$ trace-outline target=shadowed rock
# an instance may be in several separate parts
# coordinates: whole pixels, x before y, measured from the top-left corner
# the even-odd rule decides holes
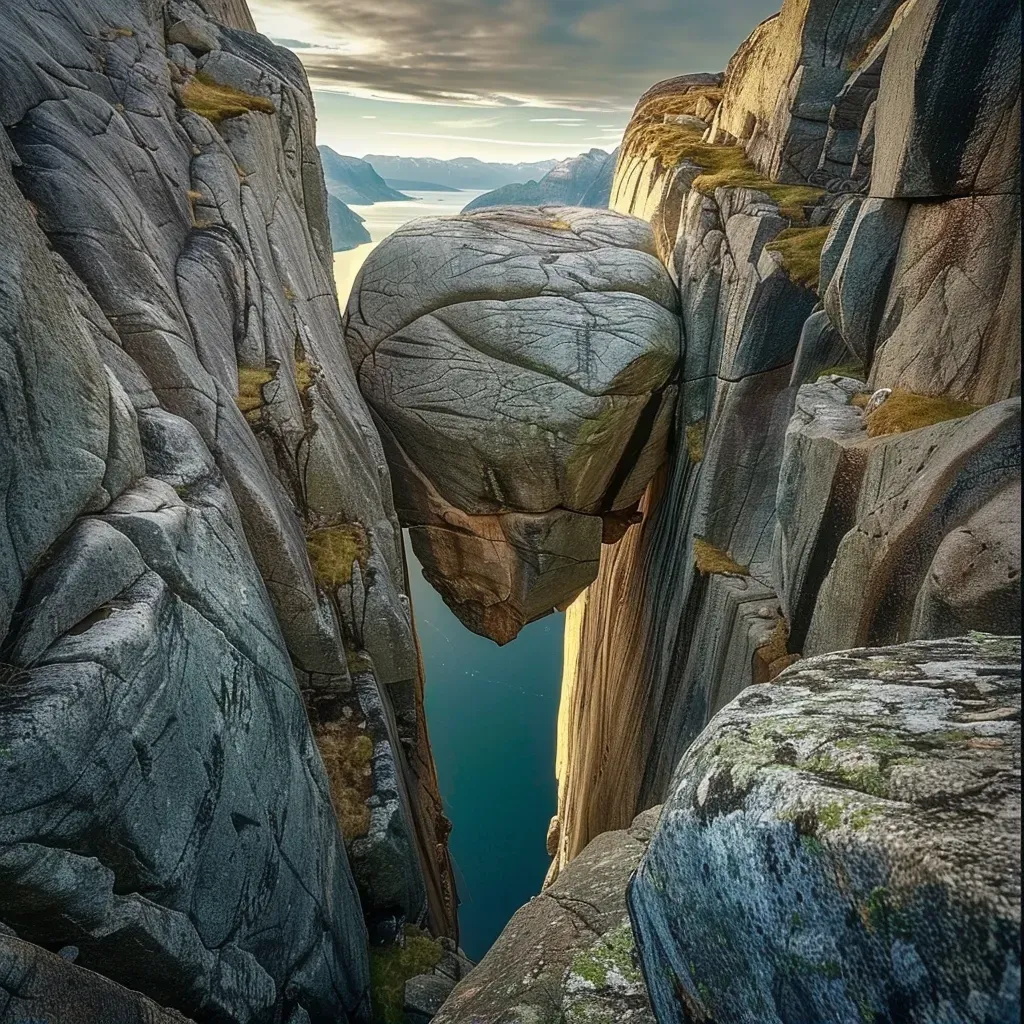
[[[675,288],[654,253],[650,229],[638,220],[610,213],[560,207],[501,209],[451,219],[414,221],[388,238],[368,259],[354,289],[346,315],[346,339],[362,390],[380,424],[394,478],[396,506],[428,577],[467,626],[502,643],[514,637],[522,625],[569,601],[595,577],[601,540],[620,535],[653,472],[664,458],[680,344]]]

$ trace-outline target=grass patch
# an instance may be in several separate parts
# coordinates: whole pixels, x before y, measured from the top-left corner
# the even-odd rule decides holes
[[[666,116],[685,115],[695,115],[702,98],[706,98],[713,105],[717,105],[721,100],[724,91],[719,87],[708,87],[689,90],[684,93],[673,93],[657,95],[643,103],[634,113],[634,121],[662,121]]]
[[[307,360],[297,360],[295,364],[295,380],[297,388],[301,395],[305,396],[316,379],[317,367]]]
[[[688,455],[692,463],[697,464],[703,460],[705,449],[706,421],[699,421],[687,425],[685,429],[685,442]]]
[[[830,230],[828,225],[819,227],[795,227],[787,229],[780,233],[775,240],[764,246],[767,250],[780,253],[783,268],[789,278],[796,283],[817,292],[819,285],[820,263],[821,252]]]
[[[370,947],[370,979],[374,1024],[405,1024],[404,1003],[405,982],[417,975],[431,972],[442,958],[443,950],[439,942],[420,930],[407,925],[404,946],[393,945],[381,948]]]
[[[853,362],[840,364],[827,367],[819,372],[816,379],[820,380],[826,377],[833,376],[837,376],[850,378],[858,380],[865,381],[867,376],[865,369],[861,363]]]
[[[704,171],[693,180],[692,188],[709,196],[719,187],[751,188],[764,192],[778,205],[780,212],[795,222],[804,222],[804,206],[815,204],[825,190],[811,186],[774,183],[757,171],[741,146],[727,146],[702,142],[702,133],[697,129],[678,124],[644,121],[631,129],[627,138],[628,150],[656,159],[665,167],[675,167],[683,163],[692,163]]]
[[[307,538],[307,548],[316,581],[327,588],[333,589],[351,582],[353,569],[357,561],[364,569],[370,552],[369,539],[362,525],[357,522],[312,531]]]
[[[716,547],[704,539],[695,537],[693,550],[695,567],[703,575],[720,574],[749,575],[749,568],[740,565],[726,552]]]
[[[274,114],[276,109],[270,101],[263,97],[246,93],[229,86],[216,82],[210,75],[200,72],[189,80],[180,90],[180,98],[183,106],[215,123],[251,112]]]
[[[964,417],[978,410],[978,406],[951,398],[919,395],[901,388],[894,388],[887,400],[864,418],[869,437],[883,436],[911,431],[945,421]]]
[[[252,368],[240,367],[238,371],[239,387],[236,401],[239,408],[250,422],[255,418],[264,404],[262,388],[274,378],[276,372],[267,368]]]
[[[316,730],[315,739],[325,765],[332,803],[346,841],[367,834],[372,816],[365,801],[373,794],[370,768],[374,743],[365,732],[350,722],[332,722]]]

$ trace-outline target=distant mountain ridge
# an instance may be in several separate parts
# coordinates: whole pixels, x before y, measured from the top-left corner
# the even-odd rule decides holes
[[[373,166],[361,159],[340,154],[324,144],[317,147],[321,157],[327,191],[336,198],[347,204],[370,204],[378,202],[408,200],[412,198],[389,186]]]
[[[538,181],[530,180],[524,183],[512,183],[486,193],[467,204],[465,211],[504,205],[540,205],[549,203],[600,208],[606,208],[609,202],[618,150],[610,154],[603,150],[595,148],[576,157],[560,161]]]
[[[386,183],[391,187],[405,192],[412,191],[433,191],[453,193],[461,191],[459,188],[435,182],[394,178],[386,178]]]
[[[370,232],[364,227],[364,219],[334,195],[328,194],[328,213],[330,233],[333,252],[347,251],[371,240]]]
[[[447,160],[370,154],[363,157],[386,182],[404,181],[431,182],[459,189],[495,189],[504,185],[542,178],[559,163],[554,159],[520,163],[485,162],[474,158],[458,158]]]

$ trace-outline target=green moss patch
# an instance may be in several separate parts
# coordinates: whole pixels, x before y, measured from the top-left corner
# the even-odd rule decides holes
[[[275,371],[266,367],[254,368],[240,367],[238,371],[239,387],[236,399],[237,405],[250,422],[257,418],[264,403],[262,388],[274,378]]]
[[[699,421],[687,425],[685,429],[685,442],[688,455],[692,463],[697,464],[703,460],[705,451],[706,421]]]
[[[795,227],[784,230],[776,239],[765,246],[767,250],[776,252],[781,256],[783,268],[789,278],[796,283],[817,292],[819,285],[820,259],[822,249],[830,230],[828,226],[819,227]]]
[[[332,803],[346,841],[366,834],[370,826],[371,814],[366,802],[372,794],[371,762],[373,751],[373,742],[363,729],[350,722],[331,722],[314,730],[315,739],[325,765]]]
[[[440,943],[421,930],[410,926],[406,928],[404,946],[395,945],[370,949],[370,974],[374,1024],[405,1024],[404,1003],[405,983],[412,977],[431,972],[441,960],[443,953]]]

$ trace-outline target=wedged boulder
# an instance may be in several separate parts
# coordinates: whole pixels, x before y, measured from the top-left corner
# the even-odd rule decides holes
[[[870,194],[881,197],[913,198],[1003,194],[1020,191],[1020,138],[1021,10],[1016,0],[991,0],[981,5],[967,0],[916,0],[893,32],[881,76],[875,116],[875,141]]]
[[[592,1024],[613,1019],[628,1024],[655,1024],[635,956],[633,937],[626,910],[626,885],[648,842],[661,808],[654,808],[638,816],[627,830],[607,832],[597,837],[552,883],[518,910],[479,965],[460,982],[434,1019],[437,1024]]]
[[[770,685],[750,687],[716,717],[678,765],[658,827],[629,888],[629,906],[654,1012],[660,1021],[711,1021],[727,1024],[890,1021],[924,1024],[940,1020],[1012,1024],[1020,1013],[1020,639],[975,635],[838,653],[799,663]]]
[[[468,627],[505,643],[525,624],[573,598],[596,574],[601,537],[618,534],[663,458],[676,394],[673,377],[681,351],[675,287],[655,255],[650,227],[638,220],[605,211],[546,207],[497,209],[445,220],[418,220],[393,233],[367,260],[353,290],[345,319],[345,336],[362,390],[380,427],[394,480],[396,509],[431,582]]]

